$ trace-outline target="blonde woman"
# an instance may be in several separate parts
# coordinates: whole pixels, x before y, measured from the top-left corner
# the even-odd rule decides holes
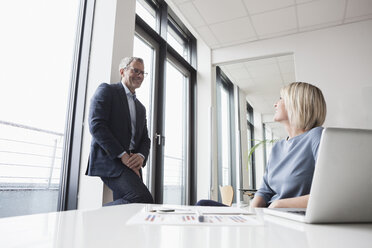
[[[288,134],[287,138],[277,142],[272,149],[270,157],[263,179],[262,185],[256,193],[251,206],[254,207],[304,208],[307,206],[320,140],[323,128],[320,126],[324,123],[326,115],[326,103],[320,89],[313,85],[301,82],[295,82],[286,86],[281,89],[279,101],[274,105],[275,109],[274,121],[283,124]]]

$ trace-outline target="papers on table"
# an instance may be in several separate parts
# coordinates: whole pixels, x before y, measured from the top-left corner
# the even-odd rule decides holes
[[[169,206],[163,206],[159,207],[154,207],[150,209],[146,208],[128,220],[127,224],[134,224],[165,225],[220,225],[224,226],[229,225],[261,225],[261,222],[257,220],[254,213],[243,209],[231,207],[210,207],[188,206],[177,206],[173,207]]]

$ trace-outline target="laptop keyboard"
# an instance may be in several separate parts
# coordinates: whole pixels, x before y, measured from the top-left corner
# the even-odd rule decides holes
[[[302,210],[300,211],[287,211],[290,213],[298,214],[302,215],[306,215],[306,211]]]

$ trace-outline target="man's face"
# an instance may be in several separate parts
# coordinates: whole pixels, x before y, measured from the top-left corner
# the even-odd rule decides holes
[[[132,93],[134,93],[136,89],[140,87],[144,79],[144,73],[143,75],[144,69],[144,65],[141,63],[137,61],[132,61],[125,69],[121,69],[120,72],[122,76],[122,79],[124,83]]]

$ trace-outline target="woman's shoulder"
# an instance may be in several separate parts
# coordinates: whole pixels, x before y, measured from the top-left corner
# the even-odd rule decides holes
[[[318,150],[322,134],[322,133],[324,129],[323,127],[314,127],[316,128],[311,129],[311,135],[309,139],[310,140],[313,153],[314,156],[314,160],[316,160],[318,152]]]
[[[286,138],[282,138],[282,139],[277,140],[274,144],[272,148],[274,150],[279,150],[286,146]]]
[[[314,128],[313,128],[300,135],[296,136],[290,140],[289,144],[293,146],[296,146],[300,144],[303,145],[309,143],[309,144],[318,143],[320,142],[321,137],[323,129],[322,127],[316,127]]]
[[[317,127],[310,129],[308,132],[308,136],[311,138],[320,139],[321,136],[324,128],[322,127]]]
[[[313,152],[315,159],[317,155],[317,152],[320,142],[322,134],[324,128],[322,127],[315,127],[309,131],[308,139],[308,143],[311,144],[311,145]]]

